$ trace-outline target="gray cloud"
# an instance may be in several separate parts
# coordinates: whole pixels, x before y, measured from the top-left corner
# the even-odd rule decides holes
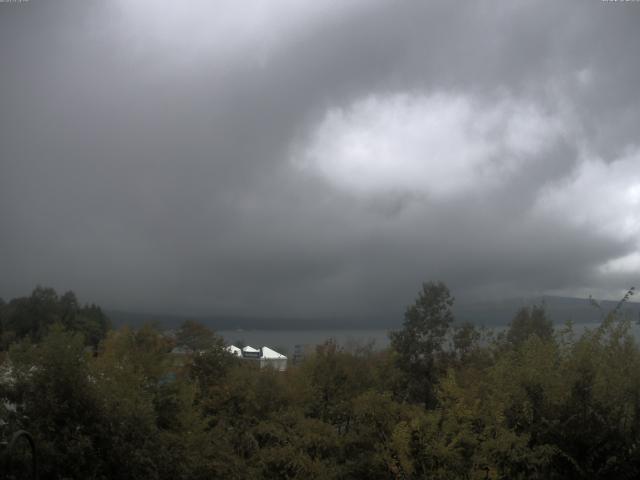
[[[175,312],[280,316],[399,316],[423,280],[441,278],[449,282],[460,299],[548,293],[614,295],[638,278],[640,178],[640,98],[637,93],[640,6],[633,3],[591,2],[485,2],[463,7],[446,2],[331,2],[312,8],[287,0],[260,3],[226,2],[121,2],[31,2],[0,4],[0,225],[0,297],[24,294],[37,283],[76,290],[82,298],[116,308]],[[365,138],[355,157],[352,139]],[[460,118],[451,105],[467,103]],[[439,111],[429,99],[446,98]]]

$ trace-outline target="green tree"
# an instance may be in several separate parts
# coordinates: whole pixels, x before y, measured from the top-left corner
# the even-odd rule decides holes
[[[532,335],[536,335],[543,340],[548,340],[552,338],[554,331],[552,322],[547,316],[544,304],[540,305],[535,305],[531,307],[524,307],[519,310],[509,325],[506,335],[507,341],[513,345],[518,346],[522,344]]]
[[[466,359],[470,355],[479,348],[479,342],[481,338],[481,332],[477,330],[473,324],[466,322],[454,328],[453,337],[453,346],[457,355],[460,360]]]
[[[189,377],[198,385],[201,396],[207,396],[210,386],[220,384],[224,379],[231,366],[236,364],[238,359],[228,351],[226,350],[224,340],[219,336],[211,333],[208,342],[208,348],[194,356],[191,363],[187,366]]]
[[[54,289],[37,286],[29,297],[16,298],[11,300],[5,310],[3,329],[6,335],[7,340],[20,339],[27,337],[33,341],[37,341],[44,337],[49,329],[53,324],[62,321],[60,307],[59,298]],[[4,344],[6,349],[10,344]]]
[[[179,345],[183,345],[188,347],[195,351],[207,350],[215,345],[218,339],[214,332],[202,323],[192,320],[186,320],[181,324],[176,333],[176,343]]]
[[[93,478],[100,461],[92,440],[95,425],[100,423],[99,409],[90,376],[82,334],[65,331],[61,324],[55,324],[37,347],[23,341],[12,346],[9,355],[13,367],[12,375],[15,380],[9,396],[16,406],[20,423],[15,426],[31,431],[38,447],[42,478]]]
[[[78,332],[82,334],[86,344],[95,347],[103,340],[110,327],[110,323],[107,317],[97,305],[80,306],[76,296],[71,290],[59,296],[54,289],[37,286],[29,296],[12,299],[8,304],[0,308],[0,319],[2,335],[1,347],[8,349],[12,342],[25,338],[37,342],[46,336],[53,324],[60,323],[66,330]]]
[[[414,304],[408,307],[404,316],[403,328],[390,334],[392,348],[398,353],[398,367],[408,375],[407,388],[408,398],[414,401],[422,402],[428,407],[433,407],[436,401],[435,388],[438,376],[442,371],[444,356],[444,346],[454,318],[451,310],[454,300],[447,286],[441,282],[424,283],[417,299]]]

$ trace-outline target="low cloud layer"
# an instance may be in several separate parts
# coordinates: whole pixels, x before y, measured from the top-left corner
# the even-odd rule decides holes
[[[448,2],[402,3],[387,1],[322,2],[316,6],[287,0],[271,2],[32,1],[0,4],[0,123],[0,298],[25,294],[38,283],[74,290],[83,298],[113,308],[160,312],[299,317],[399,318],[424,279],[444,279],[460,299],[554,294],[617,297],[640,277],[640,139],[640,97],[637,93],[640,5],[632,2],[484,2],[463,7]]]

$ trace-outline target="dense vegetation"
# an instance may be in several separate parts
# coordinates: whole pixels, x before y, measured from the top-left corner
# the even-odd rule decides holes
[[[453,300],[445,284],[428,282],[406,312],[403,328],[391,334],[392,347],[382,352],[365,347],[345,351],[329,340],[301,363],[283,372],[255,368],[252,363],[234,359],[225,352],[222,340],[201,324],[185,323],[175,339],[150,326],[112,330],[98,307],[80,307],[73,294],[58,295],[50,289],[36,289],[31,297],[0,303],[3,355],[0,376],[0,415],[4,436],[22,427],[32,433],[40,450],[42,478],[107,479],[422,479],[472,479],[637,478],[640,473],[640,350],[630,331],[630,321],[613,312],[604,317],[601,326],[577,336],[570,324],[556,331],[541,306],[519,310],[508,329],[497,336],[469,325],[455,325],[451,310]],[[178,341],[204,353],[178,357],[169,353]]]

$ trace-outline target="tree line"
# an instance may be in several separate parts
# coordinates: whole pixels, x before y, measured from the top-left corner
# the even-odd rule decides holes
[[[520,309],[506,330],[498,333],[453,321],[453,297],[444,283],[432,282],[423,284],[415,302],[407,308],[401,329],[390,333],[391,347],[380,351],[367,346],[346,350],[330,340],[318,346],[313,354],[283,373],[260,368],[227,354],[221,337],[197,322],[185,322],[173,338],[153,326],[113,329],[98,306],[81,306],[71,292],[59,296],[51,289],[36,288],[31,296],[0,303],[1,352],[0,379],[0,434],[4,437],[22,428],[32,433],[38,448],[42,479],[424,479],[551,479],[636,478],[640,473],[640,350],[631,330],[631,321],[614,311],[604,316],[599,327],[577,334],[570,323],[556,329],[541,305]],[[176,344],[189,344],[198,353],[182,357],[169,353]]]

